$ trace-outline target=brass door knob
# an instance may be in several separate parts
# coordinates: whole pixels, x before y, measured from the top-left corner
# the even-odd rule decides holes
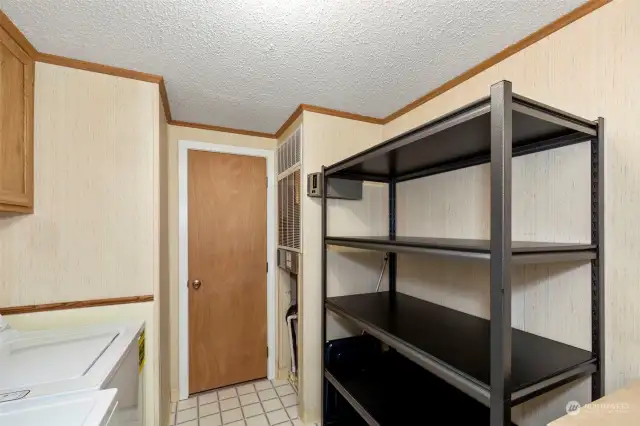
[[[201,281],[196,279],[192,281],[192,287],[196,290],[198,290],[201,286],[202,285]]]

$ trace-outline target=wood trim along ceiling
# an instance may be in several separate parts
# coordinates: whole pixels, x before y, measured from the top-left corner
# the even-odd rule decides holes
[[[138,303],[150,302],[154,301],[154,295],[144,295],[142,296],[137,296],[90,300],[80,301],[62,302],[46,304],[30,305],[0,308],[0,315],[13,315],[20,314],[62,310],[96,307],[115,305]]]
[[[169,124],[177,126],[194,128],[208,130],[230,133],[267,138],[274,138],[275,134],[254,131],[231,128],[204,124],[181,121],[175,120],[170,120]]]
[[[575,9],[517,42],[507,47],[493,56],[485,60],[461,74],[384,118],[382,121],[385,124],[397,118],[422,105],[428,101],[446,92],[504,60],[548,36],[605,5],[613,0],[590,0]]]
[[[74,68],[155,83],[159,84],[160,95],[162,100],[168,124],[180,126],[270,138],[278,138],[300,115],[304,110],[349,119],[378,124],[385,124],[405,114],[464,82],[476,75],[504,60],[605,5],[613,0],[589,0],[580,6],[480,63],[398,110],[383,118],[372,117],[301,103],[274,134],[173,120],[171,114],[165,83],[162,76],[89,62],[38,52],[4,13],[0,12],[0,25],[15,38],[19,45],[31,56],[37,61]]]
[[[163,81],[163,76],[152,74],[121,68],[75,59],[39,52],[34,57],[35,61],[56,65],[83,70],[142,81],[159,84]]]
[[[0,25],[15,41],[25,52],[30,58],[34,59],[37,54],[37,50],[35,48],[28,40],[24,35],[0,8]]]

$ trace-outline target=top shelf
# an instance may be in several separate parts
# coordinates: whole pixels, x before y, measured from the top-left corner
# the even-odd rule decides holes
[[[392,179],[404,181],[485,163],[490,162],[491,124],[491,100],[489,96],[477,101],[326,168],[325,175],[329,176],[386,182]],[[597,122],[587,120],[556,109],[518,95],[512,94],[512,156],[518,156],[590,140],[597,136]]]

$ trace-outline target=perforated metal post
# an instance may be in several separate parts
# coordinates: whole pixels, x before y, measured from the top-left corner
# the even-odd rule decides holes
[[[325,357],[326,335],[326,306],[325,302],[327,297],[327,249],[325,241],[327,234],[327,200],[326,196],[327,180],[325,173],[325,167],[322,165],[321,176],[322,191],[321,204],[321,232],[322,236],[321,241],[322,245],[321,252],[321,316],[321,384],[321,419],[320,424],[324,426],[324,419],[326,407],[325,392],[328,385],[325,375]]]
[[[597,257],[591,261],[591,302],[592,324],[592,351],[597,360],[598,370],[592,375],[592,400],[602,397],[604,393],[605,366],[604,362],[605,350],[604,327],[604,258],[604,145],[604,119],[600,117],[598,121],[597,138],[591,141],[591,242],[597,246]]]
[[[512,157],[512,84],[506,80],[491,86],[491,201],[491,224],[490,295],[490,349],[491,353],[490,380],[490,426],[503,426],[510,425],[511,398],[511,360],[512,356],[511,321],[511,209],[512,175],[511,171]]]
[[[388,189],[389,191],[389,238],[395,238],[396,234],[396,180],[392,179],[389,183]],[[396,292],[397,264],[397,254],[394,252],[389,252],[389,271],[388,275],[389,279],[389,288],[390,300],[394,300]]]

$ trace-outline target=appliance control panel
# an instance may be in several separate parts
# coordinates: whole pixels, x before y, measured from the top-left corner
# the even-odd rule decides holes
[[[29,390],[19,390],[21,391],[17,391],[6,393],[1,393],[0,396],[0,403],[16,400],[24,398],[29,392]]]

